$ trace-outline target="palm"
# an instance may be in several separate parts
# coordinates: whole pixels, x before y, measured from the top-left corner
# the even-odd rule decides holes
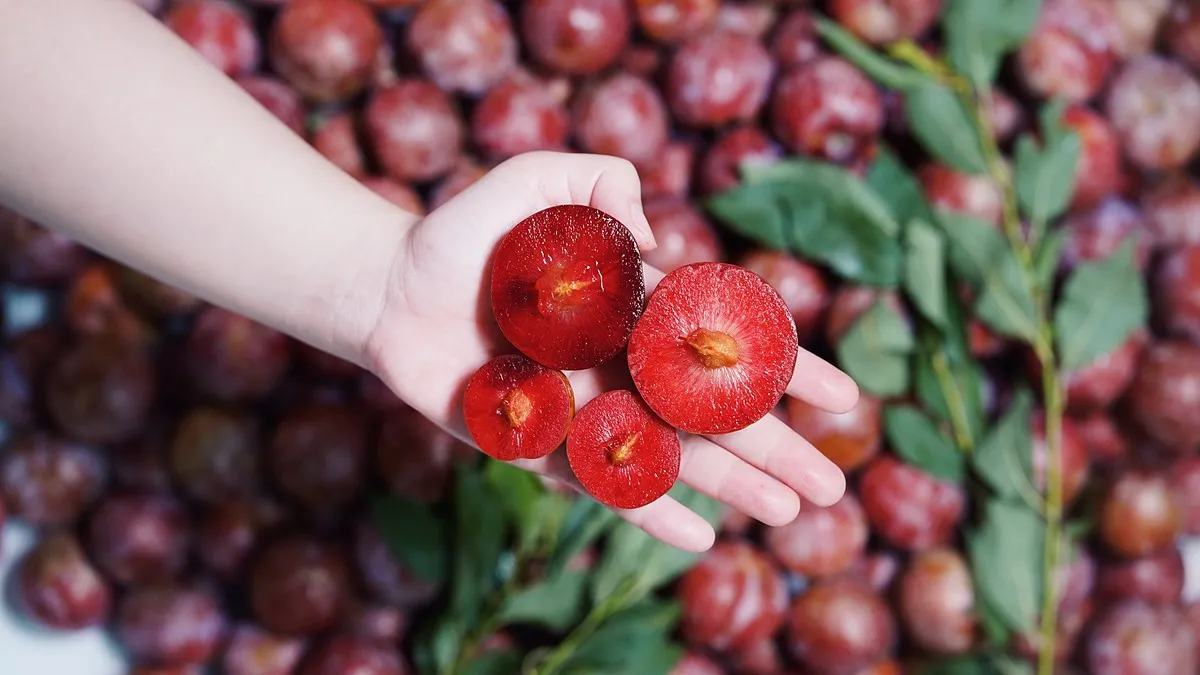
[[[374,341],[375,359],[382,377],[412,406],[460,436],[467,438],[460,411],[462,389],[473,372],[491,357],[511,350],[496,328],[488,301],[489,258],[500,238],[521,219],[549,206],[571,203],[589,204],[612,214],[636,230],[648,231],[639,209],[632,207],[638,194],[637,177],[627,165],[611,158],[541,153],[519,157],[494,170],[468,190],[433,213],[412,230],[398,256],[397,273]],[[800,506],[799,494],[822,505],[836,501],[844,490],[844,479],[836,467],[780,421],[771,416],[740,432],[712,439],[685,436],[681,480],[768,524],[783,524],[793,519]],[[700,551],[713,541],[711,526],[668,496],[640,509],[620,512],[622,516],[670,544]],[[794,381],[789,393],[839,411],[852,406],[857,392],[850,381],[833,367],[802,351],[797,368],[805,370],[805,385]],[[606,390],[630,387],[627,371],[619,359],[599,368],[569,373],[579,406]],[[520,462],[524,467],[562,480],[571,480],[564,453],[557,452],[542,460]],[[652,287],[662,274],[647,267],[647,283]]]

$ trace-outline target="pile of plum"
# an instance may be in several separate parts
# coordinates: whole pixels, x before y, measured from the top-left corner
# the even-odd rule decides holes
[[[392,556],[363,506],[373,487],[426,503],[443,497],[455,461],[476,454],[407,408],[370,374],[87,251],[14,213],[0,212],[0,266],[11,302],[0,357],[0,414],[8,433],[0,460],[0,514],[38,527],[42,539],[15,571],[15,606],[30,622],[61,631],[109,625],[139,675],[197,673],[208,663],[231,675],[397,675],[408,671],[400,651],[409,618],[436,593]],[[639,168],[647,213],[659,244],[644,260],[666,272],[700,261],[736,261],[765,278],[788,304],[803,346],[825,354],[880,292],[838,284],[825,269],[783,253],[754,249],[709,221],[698,199],[739,185],[739,167],[799,154],[862,171],[880,139],[904,143],[902,104],[820,43],[811,17],[822,11],[868,43],[882,47],[908,38],[935,52],[940,0],[137,0],[337,166],[401,207],[421,213],[437,208],[501,160],[530,150],[569,149],[622,156]],[[1099,675],[1182,675],[1200,659],[1200,604],[1184,605],[1179,536],[1200,533],[1200,187],[1193,162],[1200,147],[1200,7],[1187,0],[1046,0],[1034,32],[1003,68],[990,119],[1003,148],[1050,97],[1069,101],[1064,123],[1083,140],[1063,265],[1094,258],[1133,238],[1152,292],[1153,326],[1070,378],[1063,451],[1065,502],[1089,517],[1091,531],[1061,567],[1057,646],[1068,668]],[[691,648],[674,673],[885,675],[906,672],[915,656],[968,652],[982,635],[959,531],[968,511],[965,490],[904,463],[882,446],[881,401],[866,395],[852,412],[835,416],[794,400],[778,413],[851,476],[847,497],[829,509],[805,506],[795,523],[770,529],[730,513],[717,546],[676,585],[683,608],[680,636]],[[1000,222],[1003,202],[991,182],[927,162],[917,174],[934,207]],[[1026,354],[979,324],[971,325],[972,351],[988,365],[988,408],[1002,410],[1029,364]],[[1042,482],[1046,453],[1042,422],[1034,416],[1034,469]],[[1038,636],[1018,636],[1013,651],[1032,656]],[[21,310],[31,296],[49,303],[46,314]]]

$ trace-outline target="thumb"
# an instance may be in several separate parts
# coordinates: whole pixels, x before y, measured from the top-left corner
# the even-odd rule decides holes
[[[642,251],[651,250],[657,246],[642,204],[640,179],[634,165],[625,159],[607,155],[543,152],[536,152],[518,156],[497,167],[496,171],[520,173],[537,180],[543,196],[551,204],[582,204],[604,211],[623,223],[632,233]]]

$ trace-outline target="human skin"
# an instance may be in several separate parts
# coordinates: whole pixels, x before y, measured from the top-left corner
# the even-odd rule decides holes
[[[489,257],[499,239],[520,220],[551,205],[580,203],[604,210],[628,226],[644,251],[655,246],[641,206],[637,173],[627,161],[598,155],[531,153],[509,160],[425,218],[401,210],[340,171],[146,13],[126,0],[0,0],[0,88],[7,103],[0,107],[0,201],[114,259],[373,371],[404,401],[458,437],[469,441],[461,416],[460,387],[483,362],[507,350],[490,316],[485,293]],[[770,415],[746,429],[719,437],[685,436],[681,480],[770,525],[786,524],[796,516],[802,497],[823,506],[842,496],[846,484],[840,470],[778,419]],[[713,543],[712,526],[668,496],[645,507],[618,513],[670,545],[696,552]],[[787,393],[836,412],[850,410],[858,397],[855,383],[831,365],[802,349]],[[579,406],[610,387],[620,363],[569,373]],[[519,465],[570,482],[563,452]],[[652,288],[662,273],[647,267],[647,284]]]

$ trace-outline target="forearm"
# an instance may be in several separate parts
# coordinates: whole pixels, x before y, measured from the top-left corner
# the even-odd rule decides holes
[[[344,357],[361,362],[366,340],[378,314],[394,251],[404,230],[415,220],[329,164],[229,80],[134,5],[120,0],[0,0],[0,138],[0,200],[117,260]]]

